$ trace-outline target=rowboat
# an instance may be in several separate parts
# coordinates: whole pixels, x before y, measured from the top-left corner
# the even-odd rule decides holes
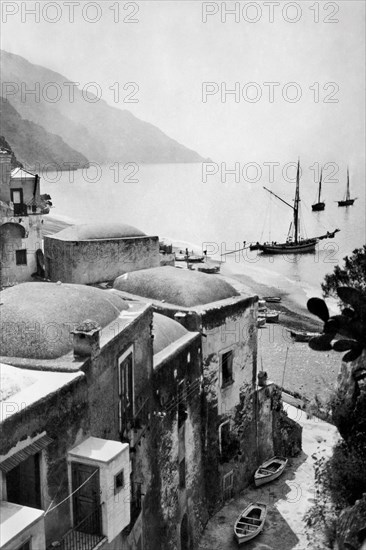
[[[279,312],[274,310],[268,310],[266,313],[266,322],[269,323],[277,323],[279,319]]]
[[[281,297],[275,296],[268,296],[263,298],[263,300],[266,302],[278,303],[281,302]]]
[[[204,262],[205,258],[206,257],[202,256],[196,255],[192,253],[192,254],[176,253],[175,256],[175,260],[178,261],[184,261],[192,263]]]
[[[211,274],[215,274],[220,272],[220,266],[207,266],[203,267],[198,267],[197,270],[204,273]]]
[[[258,317],[257,320],[257,328],[262,328],[266,323],[266,318],[264,317]]]
[[[309,342],[313,337],[317,337],[320,336],[320,333],[315,332],[301,331],[289,330],[290,333],[292,338],[296,341],[301,342]]]
[[[238,544],[240,545],[256,537],[263,529],[267,512],[267,505],[265,504],[256,502],[248,505],[241,513],[235,523],[234,528],[234,536]]]
[[[288,461],[286,458],[282,457],[275,456],[264,462],[255,472],[254,477],[255,485],[259,486],[272,481],[276,479],[281,475],[285,468]]]

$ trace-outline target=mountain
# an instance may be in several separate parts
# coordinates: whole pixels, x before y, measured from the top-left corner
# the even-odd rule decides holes
[[[43,168],[48,165],[54,169],[67,169],[67,163],[75,164],[80,167],[88,166],[88,159],[80,153],[74,150],[64,142],[62,138],[45,130],[42,126],[28,120],[24,120],[10,103],[3,98],[0,98],[0,135],[5,136],[20,163],[30,170]]]
[[[23,166],[21,162],[17,159],[10,145],[3,136],[0,135],[0,149],[8,151],[11,155],[11,169],[18,168],[18,167],[23,168]],[[0,123],[1,125],[1,121],[0,119]]]
[[[199,154],[187,148],[169,137],[155,126],[139,119],[130,112],[109,105],[102,99],[94,102],[86,101],[81,90],[75,87],[66,77],[41,66],[32,64],[22,57],[1,51],[1,69],[3,83],[10,83],[17,92],[6,97],[23,118],[40,125],[50,133],[58,135],[70,146],[84,155],[91,161],[100,163],[119,162],[154,163],[185,163],[200,162],[204,160]],[[38,93],[25,95],[24,90],[36,89]],[[74,101],[70,100],[70,88],[74,89]],[[58,94],[57,102],[52,100]],[[89,91],[88,98],[93,99]]]

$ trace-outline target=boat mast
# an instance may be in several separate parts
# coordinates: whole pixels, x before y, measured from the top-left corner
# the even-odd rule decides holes
[[[346,200],[349,200],[350,199],[349,182],[349,167],[347,167],[347,187],[346,196]]]
[[[296,183],[296,187],[294,203],[294,208],[293,206],[294,214],[294,228],[295,232],[294,236],[296,245],[298,243],[299,225],[299,205],[300,199],[299,188],[300,172],[300,168],[299,159],[298,161],[297,170]]]
[[[321,171],[319,183],[319,188],[318,199],[318,203],[322,202],[321,201],[321,194],[322,178],[322,168]]]

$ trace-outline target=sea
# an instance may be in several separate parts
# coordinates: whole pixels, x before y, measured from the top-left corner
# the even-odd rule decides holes
[[[51,194],[53,206],[50,214],[54,217],[72,223],[89,223],[122,222],[135,226],[150,235],[157,235],[166,241],[201,254],[206,249],[208,255],[224,262],[238,275],[243,274],[257,281],[292,295],[295,300],[303,301],[309,296],[321,296],[321,284],[325,275],[332,272],[335,265],[341,264],[344,257],[366,242],[365,227],[365,179],[364,164],[350,171],[351,197],[358,197],[352,207],[338,207],[337,201],[344,197],[346,186],[346,166],[339,166],[335,178],[330,169],[323,179],[322,199],[327,203],[324,212],[312,212],[311,204],[316,202],[318,174],[314,168],[303,170],[300,182],[301,212],[300,230],[303,236],[313,237],[340,228],[335,238],[320,241],[315,253],[268,256],[247,249],[238,251],[251,242],[285,240],[293,214],[290,206],[294,202],[296,163],[286,171],[286,180],[282,179],[284,172],[271,174],[255,166],[230,172],[228,167],[215,163],[138,165],[134,163],[115,163],[107,166],[92,165],[87,169],[68,172],[55,171],[42,173],[41,192]],[[268,193],[263,187],[264,185],[290,204],[285,204]]]

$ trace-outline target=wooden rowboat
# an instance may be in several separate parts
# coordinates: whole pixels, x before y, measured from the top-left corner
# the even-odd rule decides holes
[[[242,511],[235,523],[234,528],[234,535],[235,539],[239,545],[256,537],[263,529],[267,511],[267,505],[262,503],[255,502],[250,504]]]
[[[277,323],[279,319],[279,312],[274,310],[268,310],[266,313],[266,322],[269,323]]]
[[[276,479],[281,475],[285,468],[288,461],[287,459],[283,457],[275,456],[264,462],[255,472],[254,477],[255,485],[259,486],[272,481]]]
[[[263,298],[263,300],[265,300],[265,302],[270,302],[277,303],[281,302],[281,297],[275,296],[268,296]]]
[[[300,331],[290,330],[291,337],[296,341],[299,342],[309,342],[312,338],[320,336],[320,333],[316,332]]]

